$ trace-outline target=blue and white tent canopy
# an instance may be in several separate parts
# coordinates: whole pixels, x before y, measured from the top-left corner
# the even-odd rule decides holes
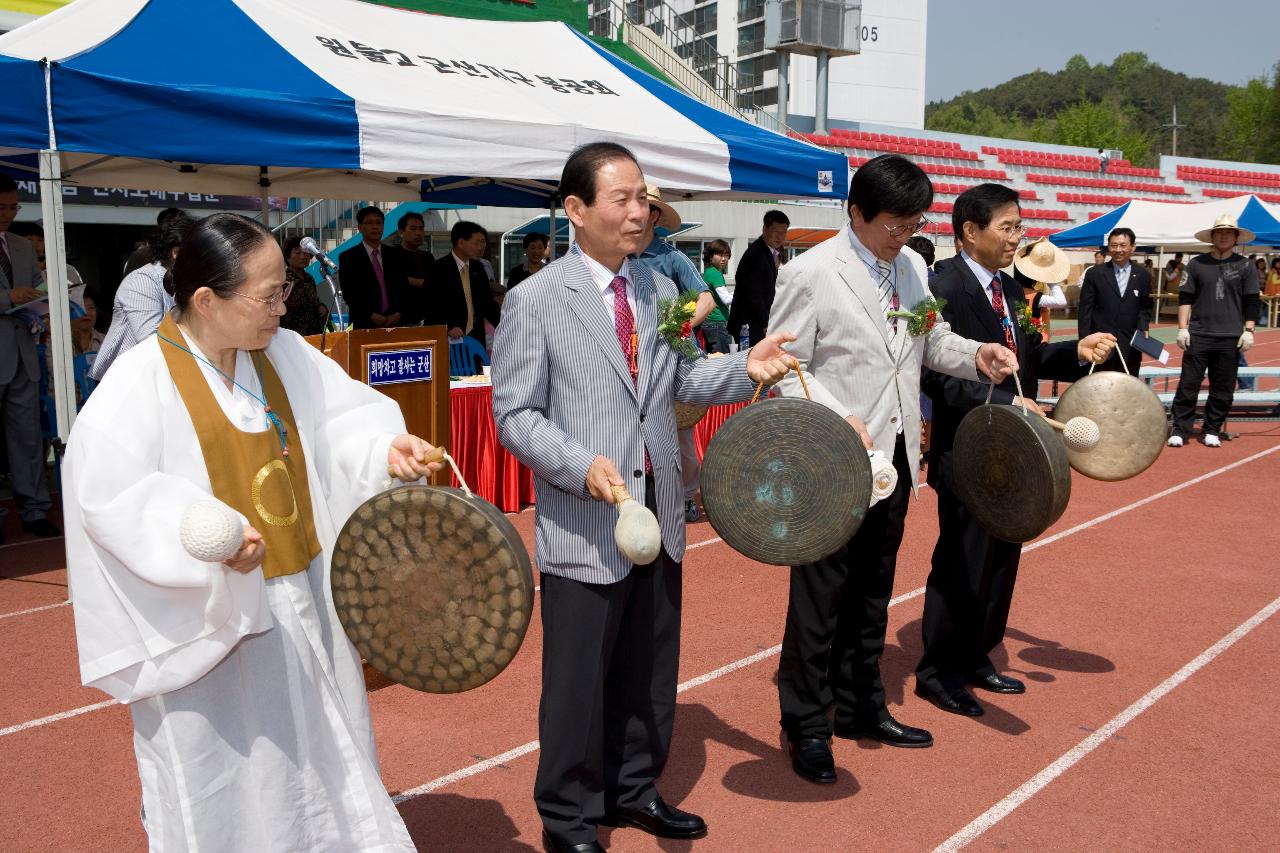
[[[0,147],[46,148],[53,131],[67,177],[95,185],[255,194],[265,167],[272,194],[401,200],[490,180],[482,204],[543,203],[570,150],[588,141],[614,140],[634,150],[648,178],[677,198],[843,197],[848,189],[845,157],[774,133],[700,103],[607,53],[564,24],[493,22],[440,17],[343,0],[79,0],[0,38],[0,78],[7,98],[0,106]],[[43,61],[47,60],[53,120],[45,113]]]
[[[1211,227],[1218,216],[1226,213],[1235,217],[1238,225],[1257,234],[1256,244],[1273,245],[1280,236],[1280,219],[1264,204],[1252,195],[1192,204],[1139,200],[1132,200],[1091,221],[1053,235],[1050,240],[1060,248],[1104,246],[1112,229],[1125,226],[1136,232],[1138,245],[1160,247],[1170,250],[1193,250],[1206,246],[1195,237],[1196,233]]]

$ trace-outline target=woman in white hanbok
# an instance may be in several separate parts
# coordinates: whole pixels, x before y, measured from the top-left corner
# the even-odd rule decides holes
[[[76,421],[63,471],[68,564],[83,681],[131,706],[145,826],[153,852],[413,851],[406,828],[381,780],[360,662],[338,621],[330,593],[329,558],[338,530],[355,507],[381,489],[388,474],[410,482],[439,467],[422,461],[431,446],[407,433],[396,403],[356,381],[295,333],[278,329],[287,294],[284,260],[269,231],[244,217],[221,213],[199,222],[184,244],[168,279],[178,306],[159,332],[114,363]],[[236,508],[244,525],[244,545],[226,564],[203,563],[183,550],[178,533],[183,514],[191,505],[216,499]],[[246,462],[243,447],[266,451],[246,463],[258,470],[251,503],[227,497],[227,472]],[[281,495],[294,500],[292,517],[267,510]],[[289,523],[296,534],[287,547],[271,549],[278,538]],[[293,554],[292,565],[272,564],[282,551]],[[263,480],[277,483],[275,498]]]

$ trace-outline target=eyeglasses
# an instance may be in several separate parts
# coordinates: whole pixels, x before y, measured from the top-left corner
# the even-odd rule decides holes
[[[1028,227],[1024,224],[1020,224],[1015,226],[1009,225],[995,227],[992,229],[1006,238],[1021,237],[1026,234]]]
[[[892,238],[897,238],[908,233],[913,235],[923,230],[931,224],[930,220],[925,218],[915,223],[895,225],[891,226],[887,224],[882,225]]]
[[[22,206],[21,204],[14,204],[10,205],[0,205],[0,212],[10,212],[15,213],[21,210]]]
[[[270,298],[262,298],[253,296],[237,291],[232,291],[234,294],[253,301],[273,307],[278,304],[287,299],[293,289],[294,283],[288,282]]]

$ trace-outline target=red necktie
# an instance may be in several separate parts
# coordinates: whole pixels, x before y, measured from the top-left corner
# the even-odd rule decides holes
[[[610,283],[614,293],[614,308],[615,330],[633,381],[633,388],[638,385],[638,346],[635,333],[634,316],[627,300],[626,288],[627,280],[624,276],[615,276]],[[647,446],[645,452],[645,474],[652,474],[652,467]]]
[[[380,250],[376,248],[371,251],[370,256],[373,269],[380,288],[381,296],[381,309],[380,313],[386,313],[389,309],[389,304],[383,268],[380,259]]]
[[[998,275],[993,278],[991,285],[992,293],[991,305],[1001,323],[1004,333],[1006,347],[1017,354],[1017,347],[1011,321],[1006,315],[1001,282]]]

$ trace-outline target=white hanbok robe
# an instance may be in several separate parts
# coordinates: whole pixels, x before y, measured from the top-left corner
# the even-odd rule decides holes
[[[330,592],[329,561],[337,533],[354,508],[385,485],[388,444],[405,426],[396,402],[346,376],[338,366],[291,331],[281,330],[266,350],[289,396],[298,432],[287,440],[304,448],[316,532],[323,550],[305,572],[264,581],[260,569],[243,575],[189,556],[179,542],[180,519],[190,504],[211,499],[210,478],[189,416],[170,375],[156,337],[122,355],[88,401],[72,432],[63,471],[67,553],[82,680],[131,706],[146,828],[152,851],[221,851],[241,853],[414,850],[406,829],[381,780],[360,661],[338,622]],[[206,368],[203,373],[230,422],[248,433],[268,428],[261,404]],[[235,380],[260,396],[260,382],[247,354],[238,354]]]

